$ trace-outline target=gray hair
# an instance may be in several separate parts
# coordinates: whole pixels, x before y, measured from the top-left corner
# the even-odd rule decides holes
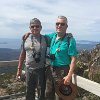
[[[35,18],[34,18],[30,20],[30,25],[36,23],[38,23],[41,27],[41,23],[39,19]]]
[[[63,19],[67,22],[65,23],[68,23],[68,21],[66,17],[64,16],[58,16],[58,18]]]

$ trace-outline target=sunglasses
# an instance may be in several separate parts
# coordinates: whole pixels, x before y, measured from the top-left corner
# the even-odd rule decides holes
[[[57,22],[56,25],[57,26],[61,25],[59,26],[65,26],[65,23],[61,23]]]
[[[34,28],[39,28],[41,26],[37,25],[33,25],[35,26],[31,26],[29,27],[33,28],[36,27]]]

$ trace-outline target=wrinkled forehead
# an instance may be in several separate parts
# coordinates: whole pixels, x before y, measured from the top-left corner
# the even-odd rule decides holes
[[[32,26],[37,26],[35,25],[42,26],[38,23],[33,23],[29,25]]]
[[[56,23],[58,22],[65,23],[67,24],[67,20],[63,18],[57,18]]]
[[[40,25],[41,27],[41,22],[38,20],[31,20],[30,23],[31,27],[33,25]]]

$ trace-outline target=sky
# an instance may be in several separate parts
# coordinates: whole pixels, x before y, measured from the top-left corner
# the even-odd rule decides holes
[[[55,24],[57,16],[62,15],[67,17],[68,19],[68,28],[67,32],[71,32],[76,39],[79,40],[85,40],[96,41],[100,41],[100,0],[1,0],[0,3],[0,38],[13,38],[20,39],[23,35],[25,33],[30,31],[29,29],[29,25],[30,19],[35,18],[37,18],[41,20],[42,24],[42,29],[41,34],[51,33],[55,31]]]

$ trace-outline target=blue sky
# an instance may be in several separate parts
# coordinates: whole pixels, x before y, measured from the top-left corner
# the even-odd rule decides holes
[[[100,0],[1,0],[0,3],[0,38],[15,38],[20,39],[24,33],[29,31],[29,20],[35,17],[39,18],[41,20],[43,27],[41,34],[48,33],[50,33],[54,31],[55,31],[55,23],[57,16],[62,15],[66,16],[68,19],[69,28],[68,26],[68,32],[72,32],[75,38],[79,40],[85,40],[100,41]]]

